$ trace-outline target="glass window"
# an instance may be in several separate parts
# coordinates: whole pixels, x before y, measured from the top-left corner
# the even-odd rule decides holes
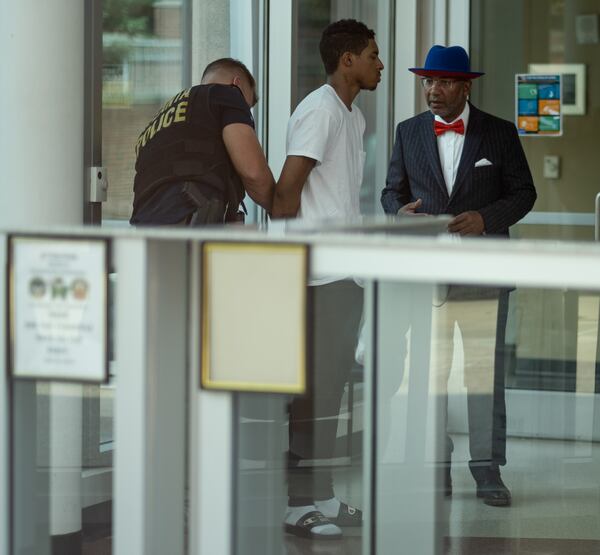
[[[112,389],[108,410],[99,410],[104,398],[99,392],[104,390],[97,386],[50,382],[27,382],[17,381],[14,385],[15,403],[12,416],[13,430],[12,478],[13,498],[13,545],[15,553],[81,553],[94,552],[111,553],[112,519]]]
[[[104,0],[103,5],[103,77],[102,94],[103,162],[108,172],[109,182],[108,199],[103,208],[103,218],[113,220],[129,220],[132,206],[135,157],[134,148],[139,134],[164,102],[184,87],[184,74],[183,17],[185,0]]]
[[[237,398],[237,445],[236,544],[239,554],[270,553],[362,553],[370,523],[362,520],[362,511],[368,503],[363,494],[366,466],[362,442],[365,414],[363,352],[359,342],[363,302],[363,289],[351,280],[310,287],[313,300],[310,330],[311,351],[308,394],[291,398],[242,394]],[[319,51],[319,42],[323,29],[331,22],[345,18],[356,18],[375,30],[380,50],[385,49],[387,28],[377,30],[380,3],[374,1],[355,3],[331,1],[298,0],[293,2],[294,13],[291,111],[309,93],[327,82]],[[367,158],[361,194],[361,211],[367,214],[379,209],[378,197],[387,167],[387,156],[379,174],[376,170],[375,142],[385,151],[388,140],[388,126],[377,127],[378,116],[384,105],[375,93],[364,90],[356,101],[367,122],[364,142]],[[322,535],[335,535],[335,543],[322,544]],[[316,541],[312,543],[301,534],[311,534],[311,527],[315,529]],[[328,522],[321,522],[322,515],[328,518]]]
[[[375,39],[380,49],[380,57],[386,66],[391,67],[392,63],[391,56],[386,48],[388,37],[388,27],[381,24],[385,10],[383,4],[374,0],[359,2],[347,2],[335,0],[295,0],[294,5],[296,19],[294,52],[296,57],[294,61],[292,77],[292,111],[306,95],[326,82],[326,76],[319,52],[319,43],[323,29],[330,23],[345,18],[353,18],[363,22],[376,33]],[[388,159],[388,151],[391,117],[378,117],[379,113],[387,110],[385,99],[387,82],[390,78],[384,69],[381,82],[376,92],[362,91],[355,101],[366,118],[366,130],[364,136],[364,148],[367,154],[365,163],[361,193],[361,213],[366,214],[373,214],[381,211],[379,200],[379,194],[384,185]]]
[[[598,293],[573,290],[452,286],[435,286],[384,282],[378,284],[377,341],[377,406],[375,491],[377,501],[374,508],[377,552],[390,553],[401,537],[403,547],[409,553],[511,554],[523,552],[567,554],[595,552],[600,547],[598,496],[597,356],[598,332]],[[531,313],[514,311],[515,297],[531,297]],[[545,326],[530,322],[545,313]],[[541,390],[541,383],[554,391]]]
[[[102,553],[108,555],[112,553],[113,456],[115,449],[113,434],[114,424],[113,418],[116,384],[99,385],[35,380],[14,380],[13,385],[11,467],[13,552],[18,554],[33,553],[46,555],[52,553]],[[112,346],[114,330],[112,314],[113,306],[114,275],[110,274],[109,294],[109,358],[111,381],[114,359]]]
[[[598,145],[596,129],[600,122],[598,87],[600,83],[595,77],[600,66],[597,31],[593,32],[594,20],[597,29],[597,3],[574,0],[510,0],[500,3],[493,0],[471,1],[471,47],[473,68],[487,72],[485,76],[474,81],[473,101],[480,108],[511,121],[515,121],[515,74],[532,72],[531,65],[560,65],[563,72],[563,108],[568,105],[571,111],[563,117],[563,136],[559,138],[523,137],[522,141],[536,185],[538,197],[533,213],[522,224],[514,227],[514,235],[525,238],[593,240],[593,221],[594,199],[598,191],[597,166],[596,162]],[[545,160],[548,155],[558,156],[559,166],[558,177],[547,174]],[[573,86],[583,87],[582,96],[583,102],[576,106]],[[578,63],[583,65],[583,80],[574,78]],[[506,29],[510,29],[510,40],[507,40]],[[591,24],[591,36],[585,31]]]
[[[364,407],[362,355],[356,356],[363,304],[363,289],[351,279],[310,287],[313,300],[309,330],[311,347],[307,373],[307,394],[286,398],[282,396],[247,394],[238,396],[238,463],[236,511],[238,553],[250,555],[257,553],[322,553],[323,541],[335,541],[333,553],[361,553],[365,523],[362,522],[364,461],[362,448],[363,414]],[[313,544],[306,535],[314,534]]]
[[[262,9],[260,0],[110,0],[103,3],[103,163],[107,167],[109,179],[108,200],[103,206],[103,220],[128,220],[132,209],[135,168],[134,148],[139,134],[155,114],[162,104],[194,79],[196,84],[204,68],[209,62],[221,57],[232,56],[243,61],[256,77],[259,84],[259,104],[254,111],[259,136],[263,133],[262,99],[265,92],[260,90],[260,48],[258,31]],[[248,199],[249,216],[247,221],[251,223],[259,218],[256,206]],[[192,27],[190,11],[195,13]]]

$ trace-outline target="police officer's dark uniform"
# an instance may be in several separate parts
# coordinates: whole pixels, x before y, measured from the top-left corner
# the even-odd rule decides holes
[[[181,92],[166,103],[140,135],[136,147],[136,156],[133,211],[130,222],[137,225],[172,225],[176,224],[201,225],[237,220],[239,206],[245,194],[243,185],[231,161],[222,138],[223,128],[229,124],[240,123],[254,127],[253,119],[249,108],[240,90],[232,85],[211,84],[196,86]]]

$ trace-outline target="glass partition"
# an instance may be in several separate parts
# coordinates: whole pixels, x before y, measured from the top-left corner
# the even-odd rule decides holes
[[[112,554],[113,508],[114,396],[117,386],[112,382],[114,326],[113,318],[109,318],[109,355],[112,381],[101,385],[35,380],[13,380],[11,386],[11,474],[12,552],[16,555]],[[114,307],[113,281],[111,279],[109,315]]]
[[[297,398],[245,395],[238,397],[236,525],[237,553],[328,553],[511,554],[525,552],[565,555],[597,552],[600,547],[600,465],[597,378],[600,293],[596,292],[550,288],[423,284],[389,280],[366,283],[355,300],[337,298],[329,305],[317,286],[313,292],[313,377],[311,395]],[[364,511],[362,526],[340,525],[341,535],[305,537],[286,524],[295,494],[308,506],[320,484],[333,484],[334,497]],[[338,351],[334,335],[345,333],[351,350]],[[329,372],[349,365],[351,369],[337,383]],[[334,286],[354,290],[354,281],[341,281]],[[329,387],[341,393],[341,398],[325,394]],[[294,409],[304,409],[296,419]],[[364,295],[364,311],[358,310]]]
[[[217,58],[232,56],[244,62],[258,81],[259,104],[254,110],[258,136],[263,139],[266,117],[264,113],[265,79],[263,75],[263,23],[261,19],[264,9],[262,0],[111,0],[103,2],[103,59],[102,94],[103,164],[107,168],[109,181],[108,200],[103,206],[103,220],[128,220],[131,215],[135,169],[135,145],[140,134],[166,100],[185,87],[197,84],[206,65]],[[249,200],[249,223],[256,223],[259,219],[256,206]]]
[[[222,501],[191,488],[187,528],[183,527],[185,459],[191,456],[185,437],[188,429],[213,465],[222,466],[225,489],[233,513],[220,518],[236,553],[464,554],[537,552],[570,555],[600,551],[600,474],[598,384],[600,292],[568,284],[597,271],[597,248],[581,246],[575,257],[567,248],[538,244],[500,245],[490,241],[438,242],[412,236],[404,241],[373,235],[314,244],[314,268],[353,259],[375,267],[384,256],[386,279],[370,281],[314,274],[310,286],[310,363],[307,395],[287,396],[202,391],[202,432],[192,421],[185,399],[199,392],[184,385],[196,366],[187,351],[194,300],[187,297],[187,244],[160,240],[149,249],[152,259],[147,275],[153,284],[150,296],[140,291],[142,265],[131,253],[148,252],[142,243],[116,239],[121,270],[128,259],[131,265],[120,274],[120,330],[122,374],[119,382],[121,425],[121,473],[116,499],[122,502],[120,529],[130,516],[154,542],[163,529],[164,552],[183,552],[184,535],[191,530],[207,537],[206,512],[197,513],[198,494],[209,512]],[[56,382],[11,380],[11,554],[111,553],[112,461],[109,457],[110,415],[99,407],[98,387]],[[525,267],[516,285],[433,284],[410,276],[409,263],[436,264],[440,273],[458,271],[444,264],[448,253],[486,277],[480,261],[504,257],[506,272]],[[557,248],[571,265],[559,276],[540,273],[536,287],[535,247],[558,263]],[[144,306],[161,315],[146,336],[137,325]],[[188,458],[189,477],[206,470]]]
[[[182,40],[185,26],[184,11],[186,0],[164,1],[134,0],[112,0],[103,2],[103,59],[102,94],[103,164],[107,169],[109,181],[108,199],[103,208],[103,218],[111,220],[129,220],[132,206],[135,157],[135,146],[138,136],[164,102],[184,87],[184,49]]]
[[[373,473],[375,497],[373,520],[375,543],[373,553],[389,553],[401,539],[407,553],[481,554],[548,553],[558,554],[595,553],[600,547],[598,494],[600,490],[597,381],[598,313],[598,292],[454,285],[436,287],[387,282],[378,284],[372,327],[377,339],[373,403],[376,421],[372,436],[377,448]],[[528,310],[522,310],[523,299],[528,299]]]
[[[251,555],[258,553],[328,553],[361,554],[363,545],[364,469],[362,441],[363,433],[363,348],[359,343],[363,305],[363,288],[352,280],[334,281],[325,279],[322,283],[309,287],[312,314],[309,329],[310,350],[307,394],[292,397],[243,394],[238,398],[238,445],[237,476],[238,490],[235,498],[237,530],[237,553]]]
[[[389,35],[389,3],[373,0],[358,2],[348,2],[337,0],[294,0],[294,8],[296,16],[294,26],[295,38],[292,77],[292,112],[305,96],[326,82],[326,76],[319,52],[319,44],[322,32],[329,23],[346,18],[353,18],[363,22],[375,31],[381,59],[386,67],[392,67],[391,51],[388,47]],[[365,214],[374,214],[380,212],[379,194],[385,180],[385,172],[389,159],[388,154],[392,131],[390,125],[392,118],[387,103],[388,88],[391,80],[388,71],[384,70],[381,83],[376,92],[362,90],[355,102],[366,118],[366,128],[364,136],[364,148],[366,152],[366,158],[361,195],[361,212]]]
[[[515,73],[559,73],[563,74],[563,136],[558,138],[536,137],[523,137],[522,142],[536,185],[538,197],[534,210],[521,225],[514,226],[513,235],[524,238],[583,240],[590,241],[594,236],[594,199],[600,188],[596,159],[598,141],[595,131],[598,124],[599,78],[598,4],[593,0],[510,0],[502,2],[491,0],[471,1],[471,54],[473,67],[488,73],[473,82],[473,100],[476,106],[510,121],[515,121]],[[548,164],[558,163],[558,173],[549,172]],[[506,28],[511,30],[510,40],[506,40]]]
[[[104,451],[99,441],[103,428],[105,433],[107,426],[98,419],[98,387],[56,382],[15,381],[13,385],[12,449],[12,553],[19,554],[53,555],[61,553],[111,553],[112,519],[112,453]]]

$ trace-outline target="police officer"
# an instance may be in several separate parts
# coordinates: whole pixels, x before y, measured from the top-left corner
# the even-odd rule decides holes
[[[240,220],[239,208],[246,193],[258,204],[267,210],[271,208],[274,180],[256,136],[250,108],[257,103],[255,80],[244,64],[231,58],[223,58],[210,63],[203,73],[201,84],[180,92],[163,106],[140,135],[135,148],[136,152],[133,211],[130,222],[137,225],[185,225],[198,226]]]

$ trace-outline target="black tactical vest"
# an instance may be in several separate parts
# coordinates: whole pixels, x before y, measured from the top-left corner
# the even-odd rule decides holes
[[[204,192],[223,200],[228,207],[228,212],[237,212],[238,207],[244,196],[244,187],[232,164],[223,142],[220,124],[210,110],[209,97],[211,88],[222,85],[199,85],[181,93],[166,103],[140,136],[136,148],[137,155],[134,188],[134,211],[155,193],[157,189],[176,182],[191,181],[201,185]]]

